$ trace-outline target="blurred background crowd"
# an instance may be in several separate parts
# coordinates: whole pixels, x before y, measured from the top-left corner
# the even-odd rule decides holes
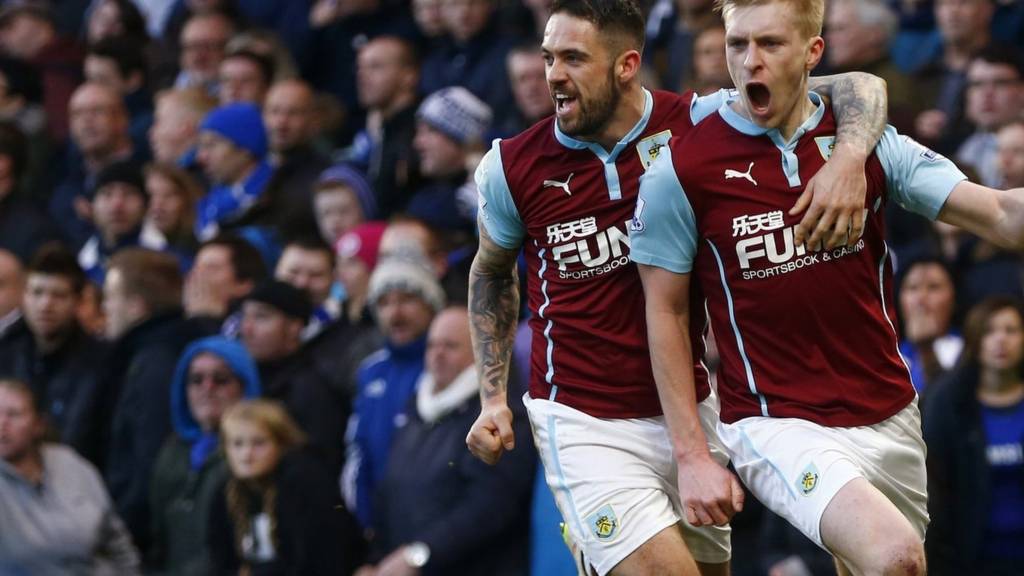
[[[476,248],[474,167],[493,138],[511,136],[552,113],[539,47],[549,0],[8,0],[0,4],[0,574],[515,574],[573,574],[550,494],[537,467],[521,402],[530,340],[524,324],[519,333],[513,379],[517,448],[493,468],[472,459],[463,442],[478,408],[466,309],[468,270]],[[1024,328],[1021,256],[889,207],[888,233],[896,264],[901,348],[922,398],[929,454],[932,525],[927,548],[932,574],[998,574],[1024,560]],[[888,80],[890,123],[961,165],[977,181],[995,187],[1024,187],[1024,2],[1011,0],[828,0],[822,74],[862,70]],[[723,25],[708,0],[647,1],[646,87],[711,92],[729,86]],[[834,573],[827,555],[751,499],[734,522],[734,574],[785,576]]]

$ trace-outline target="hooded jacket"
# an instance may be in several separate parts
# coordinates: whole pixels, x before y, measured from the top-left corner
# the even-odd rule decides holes
[[[205,548],[209,508],[229,474],[222,452],[218,450],[216,433],[206,436],[191,412],[187,398],[187,374],[192,360],[201,353],[210,353],[222,359],[242,384],[244,399],[260,397],[260,382],[255,364],[241,344],[217,335],[196,341],[186,348],[176,366],[170,392],[171,418],[174,434],[164,443],[155,465],[150,490],[151,527],[150,540],[151,544],[146,556],[147,567],[158,573],[173,574],[202,574],[208,571],[208,555]]]

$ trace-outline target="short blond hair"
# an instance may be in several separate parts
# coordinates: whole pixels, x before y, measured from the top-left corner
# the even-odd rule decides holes
[[[783,2],[791,5],[792,10],[790,11],[799,30],[806,38],[811,38],[822,34],[825,7],[824,0],[714,0],[714,9],[722,14],[723,20],[727,18],[730,12],[735,9],[770,4],[774,2]]]

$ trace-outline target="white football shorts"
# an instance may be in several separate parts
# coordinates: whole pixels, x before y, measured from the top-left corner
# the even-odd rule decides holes
[[[529,414],[535,443],[543,465],[547,482],[573,539],[597,572],[603,576],[642,544],[667,527],[680,523],[687,546],[696,560],[705,563],[725,563],[731,558],[730,527],[692,527],[685,521],[677,488],[677,470],[664,418],[610,419],[595,418],[566,405],[544,399],[533,399],[527,394],[523,400]],[[717,440],[715,430],[718,420],[717,397],[713,394],[697,407],[713,458],[724,465],[728,462],[725,449]]]

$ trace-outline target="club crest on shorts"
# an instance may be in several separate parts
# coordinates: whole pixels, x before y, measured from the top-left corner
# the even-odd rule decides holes
[[[588,526],[595,536],[600,540],[610,540],[617,534],[619,526],[619,522],[613,510],[610,505],[606,504],[586,518]]]
[[[807,496],[814,491],[817,486],[819,478],[819,473],[815,465],[811,463],[803,471],[797,481],[797,487],[803,495]]]

